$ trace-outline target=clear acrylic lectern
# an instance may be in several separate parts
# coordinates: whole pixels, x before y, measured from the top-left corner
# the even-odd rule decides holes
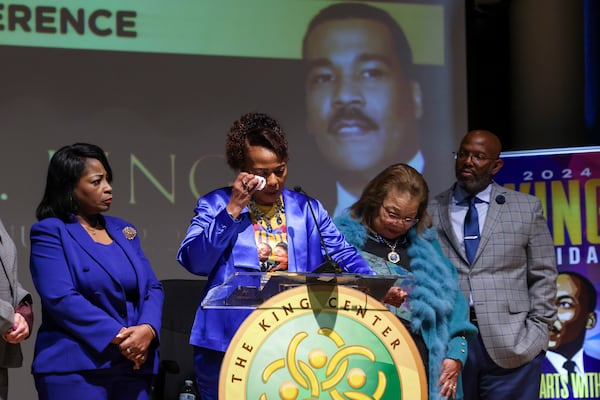
[[[348,273],[337,274],[327,273],[318,274],[310,273],[276,272],[236,272],[229,276],[222,285],[212,288],[201,303],[203,308],[232,308],[255,309],[261,307],[264,302],[274,296],[287,290],[301,285],[322,287],[327,285],[334,291],[336,286],[345,286],[359,291],[378,300],[382,300],[390,287],[394,285],[399,286],[408,293],[413,288],[413,277],[409,276],[389,275],[364,275]],[[382,309],[386,307],[382,303]]]

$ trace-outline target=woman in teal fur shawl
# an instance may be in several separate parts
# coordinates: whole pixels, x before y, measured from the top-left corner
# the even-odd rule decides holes
[[[428,199],[428,187],[421,174],[406,164],[395,164],[385,169],[366,186],[359,200],[350,208],[349,212],[333,220],[349,242],[355,246],[378,274],[410,275],[414,277],[414,288],[408,293],[408,303],[398,308],[387,305],[406,325],[415,339],[427,367],[429,400],[449,399],[463,399],[460,371],[467,357],[467,339],[475,335],[478,330],[468,321],[468,305],[458,287],[457,272],[449,260],[442,254],[435,229],[431,228],[431,221],[426,211]]]

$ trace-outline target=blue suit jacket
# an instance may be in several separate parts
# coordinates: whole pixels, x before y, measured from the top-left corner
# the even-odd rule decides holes
[[[547,379],[542,382],[547,386],[546,393],[553,394],[552,398],[561,399],[569,399],[582,398],[581,396],[575,397],[572,388],[569,387],[569,377],[565,374],[557,381],[553,379]],[[583,354],[583,364],[584,372],[587,373],[593,372],[597,374],[600,370],[600,360],[591,356],[584,351]],[[563,372],[565,370],[557,371],[547,357],[542,358],[542,374],[553,374],[559,372]],[[580,392],[583,392],[584,383],[579,383]],[[586,382],[588,378],[581,377],[582,382]],[[590,393],[597,393],[597,391],[590,389]],[[597,398],[590,394],[590,398]]]
[[[231,195],[231,188],[222,188],[214,191],[200,198],[195,209],[195,215],[180,248],[177,259],[189,271],[198,275],[209,276],[205,292],[221,284],[234,272],[260,272],[260,267],[252,222],[247,208],[243,209],[238,222],[234,221],[225,210]],[[316,199],[311,199],[311,204],[315,212],[318,226],[313,221],[306,197],[302,194],[284,189],[283,194],[288,237],[288,272],[310,272],[319,266],[325,259],[318,233],[320,228],[325,243],[332,257],[339,262],[344,270],[364,274],[373,273],[366,261],[360,256],[355,248],[348,244],[320,203]],[[234,334],[245,318],[250,314],[250,310],[205,309],[198,307],[190,339],[190,344],[219,351],[225,351]]]
[[[600,372],[600,359],[595,358],[591,356],[584,351],[583,356],[584,372]],[[559,372],[554,367],[547,357],[544,357],[542,363],[542,373],[554,373]]]
[[[30,267],[34,284],[40,296],[42,304],[42,323],[36,338],[35,353],[32,369],[34,373],[58,373],[110,367],[123,360],[116,345],[109,344],[122,327],[149,323],[160,333],[162,307],[164,296],[162,286],[155,276],[148,261],[144,255],[137,235],[129,241],[123,233],[124,227],[133,227],[124,220],[106,216],[105,221],[107,231],[117,245],[121,247],[133,266],[138,278],[139,296],[137,321],[128,321],[125,293],[121,285],[104,265],[94,250],[97,245],[74,217],[66,223],[57,218],[47,218],[33,225],[30,232],[31,246]],[[154,340],[150,348],[147,362],[143,364],[140,374],[156,372],[158,363],[158,340]]]

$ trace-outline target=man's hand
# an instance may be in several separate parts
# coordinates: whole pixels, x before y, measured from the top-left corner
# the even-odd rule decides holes
[[[5,341],[9,343],[16,344],[20,343],[24,340],[29,336],[29,327],[24,317],[18,313],[14,313],[14,321],[13,325],[2,337]]]

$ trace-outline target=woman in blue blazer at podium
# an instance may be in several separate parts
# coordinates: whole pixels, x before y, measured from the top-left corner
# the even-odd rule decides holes
[[[273,251],[269,260],[260,261],[258,248],[265,241],[273,248],[287,246],[287,270],[291,272],[310,272],[327,260],[319,236],[320,231],[329,255],[345,270],[369,275],[373,271],[352,246],[345,241],[320,203],[304,194],[300,188],[292,192],[284,187],[288,171],[288,145],[284,132],[277,121],[265,114],[250,113],[244,115],[232,125],[226,141],[226,156],[228,164],[237,174],[232,186],[211,191],[198,200],[194,216],[177,255],[178,261],[191,273],[208,277],[207,292],[216,287],[234,272],[256,272],[281,269],[286,264],[280,260],[286,253]],[[202,400],[217,399],[220,367],[226,350],[237,329],[251,312],[247,310],[204,309],[199,306],[189,342],[194,346],[196,379]],[[311,206],[316,216],[312,217]]]
[[[59,149],[51,158],[44,195],[36,213],[39,222],[32,226],[30,267],[34,284],[41,298],[42,320],[36,339],[34,360],[32,367],[39,399],[48,400],[92,399],[97,400],[150,400],[151,383],[158,364],[158,334],[160,330],[163,299],[163,290],[141,248],[139,237],[134,227],[122,219],[102,215],[109,209],[113,199],[111,183],[112,172],[102,149],[92,144],[79,143]]]
[[[334,221],[348,241],[360,249],[363,256],[378,274],[391,274],[408,275],[414,277],[414,286],[408,295],[408,302],[399,307],[388,306],[406,326],[416,343],[427,371],[429,399],[463,399],[460,373],[467,357],[467,338],[476,335],[478,329],[469,322],[467,302],[459,289],[457,271],[441,251],[436,232],[426,211],[428,200],[428,187],[422,175],[406,164],[395,164],[385,169],[366,185],[361,196],[346,214],[337,217]]]

